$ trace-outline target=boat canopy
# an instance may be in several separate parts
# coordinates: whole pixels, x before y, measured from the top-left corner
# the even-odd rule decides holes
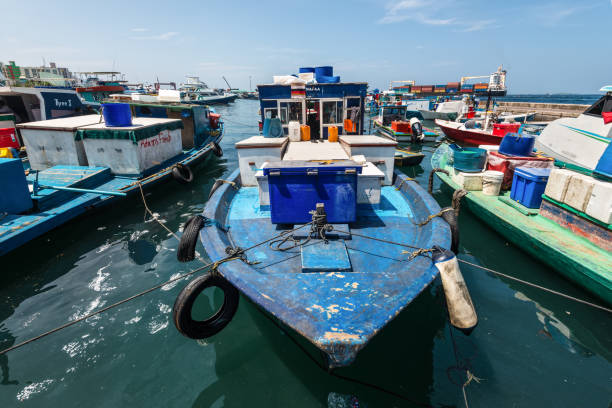
[[[608,112],[612,112],[612,93],[608,93],[602,97],[585,111],[584,114],[592,116],[602,117],[602,113]],[[609,91],[612,92],[612,89]]]

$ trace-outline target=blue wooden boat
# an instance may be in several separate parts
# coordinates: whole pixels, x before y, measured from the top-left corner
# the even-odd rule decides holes
[[[194,260],[196,240],[200,239],[214,266],[213,272],[193,279],[178,296],[173,311],[173,319],[179,331],[190,338],[206,338],[215,334],[228,324],[237,308],[239,292],[268,314],[301,335],[324,353],[329,368],[350,365],[359,351],[442,273],[444,283],[445,272],[438,262],[457,262],[448,249],[451,245],[451,231],[436,201],[412,179],[394,171],[395,141],[372,135],[350,135],[343,132],[338,142],[290,140],[290,136],[274,138],[255,136],[236,143],[239,167],[228,179],[216,183],[202,215],[194,217],[186,223],[177,253],[180,261]],[[224,290],[225,298],[222,308],[208,320],[196,321],[192,318],[192,309],[198,294],[211,285]],[[333,92],[355,99],[353,106],[362,108],[365,95],[359,84],[316,84],[317,97],[334,99]],[[260,86],[260,95],[273,110],[276,101],[269,99],[271,91],[267,86]],[[274,85],[273,93],[281,100],[292,88]]]
[[[313,239],[309,243],[287,251],[277,251],[266,245],[246,253],[248,260],[261,262],[255,265],[239,262],[223,263],[218,269],[219,274],[257,305],[324,351],[329,358],[328,365],[332,367],[350,365],[367,342],[438,277],[438,271],[429,257],[421,256],[410,259],[413,250],[405,246],[372,240],[363,236],[393,241],[420,248],[431,248],[435,245],[450,248],[450,234],[448,225],[438,217],[422,228],[415,225],[440,210],[438,204],[415,182],[397,173],[395,184],[381,188],[381,204],[377,207],[368,205],[358,206],[356,222],[338,226],[339,234],[329,233],[329,240]],[[259,206],[258,187],[241,187],[237,189],[229,184],[225,184],[214,193],[205,208],[203,216],[217,221],[201,230],[201,239],[207,254],[215,262],[227,256],[226,248],[249,247],[278,234],[277,225],[272,223],[270,210]],[[231,182],[240,183],[239,170],[230,177]],[[302,233],[300,242],[306,241],[307,227]]]
[[[147,109],[148,117],[134,117],[134,124],[156,122],[152,125],[136,127],[130,137],[139,138],[138,132],[153,132],[151,137],[138,140],[141,145],[156,147],[155,143],[171,136],[171,130],[175,131],[174,136],[183,147],[174,155],[141,171],[133,171],[123,175],[118,169],[130,168],[123,160],[120,152],[134,142],[120,139],[120,134],[131,132],[117,128],[104,128],[104,124],[81,126],[76,131],[76,138],[94,138],[99,143],[105,132],[118,139],[103,140],[115,150],[110,154],[117,157],[87,157],[90,164],[97,159],[94,165],[61,164],[56,161],[77,159],[77,155],[65,155],[54,162],[50,155],[35,155],[36,146],[30,143],[41,143],[41,151],[61,149],[63,153],[69,150],[69,142],[75,128],[61,128],[71,121],[87,123],[87,116],[22,124],[21,129],[30,152],[25,172],[9,178],[4,173],[0,162],[0,182],[5,190],[15,188],[30,192],[22,209],[0,209],[0,257],[55,228],[87,212],[119,201],[129,196],[139,194],[141,187],[145,189],[174,177],[180,182],[188,182],[194,177],[191,168],[204,160],[210,153],[223,154],[218,145],[223,135],[223,125],[221,121],[215,128],[211,127],[208,118],[212,112],[206,107],[176,104],[171,106],[158,104]],[[142,110],[144,104],[134,104],[133,111]],[[107,165],[99,165],[100,161],[108,160]],[[91,115],[99,122],[98,115]],[[48,143],[52,142],[57,142],[52,147]]]

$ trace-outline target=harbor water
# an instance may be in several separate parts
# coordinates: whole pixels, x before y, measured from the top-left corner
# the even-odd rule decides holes
[[[243,297],[237,313],[225,330],[207,341],[192,341],[179,334],[172,323],[173,300],[188,281],[182,280],[0,356],[0,407],[170,407],[356,407],[465,406],[465,397],[471,407],[608,407],[612,402],[612,315],[463,263],[461,267],[479,316],[479,324],[469,338],[450,328],[439,283],[423,293],[371,341],[351,367],[338,370],[335,377],[320,369],[289,336]],[[61,227],[3,258],[0,277],[0,349],[6,348],[201,266],[198,260],[183,265],[176,260],[177,240],[156,222],[146,218],[140,196]],[[146,192],[146,201],[165,226],[176,233],[188,218],[202,211],[215,178],[227,177],[238,165],[233,143],[257,133],[258,101],[242,100],[216,108],[225,122],[222,159],[211,157],[196,169],[194,182],[185,186],[172,182]],[[460,213],[460,259],[592,302],[602,303],[515,247],[466,210]],[[421,147],[427,156],[420,166],[401,169],[426,188],[433,144]],[[198,300],[198,313],[209,314],[221,303],[222,294],[212,291]],[[451,200],[434,183],[434,197],[446,206]],[[300,344],[317,359],[313,348]],[[207,259],[200,244],[196,249]]]

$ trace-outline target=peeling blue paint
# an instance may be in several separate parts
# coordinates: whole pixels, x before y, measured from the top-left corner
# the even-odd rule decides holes
[[[262,262],[256,265],[250,265],[237,261],[222,264],[218,270],[226,279],[256,304],[299,333],[328,355],[331,367],[350,365],[367,342],[428,286],[439,274],[428,257],[419,256],[409,261],[409,254],[402,252],[410,248],[352,235],[351,239],[345,241],[352,271],[302,273],[301,251],[299,247],[283,252],[273,251],[266,244],[247,252],[248,259]],[[359,207],[357,222],[350,224],[351,232],[426,248],[438,245],[444,248],[450,248],[450,229],[441,218],[435,218],[423,227],[418,227],[415,222],[440,211],[440,207],[419,185],[398,173],[395,186],[383,188],[384,203],[379,207]],[[237,191],[226,184],[216,192],[206,205],[203,215],[232,225],[227,233],[215,228],[204,228],[200,234],[205,250],[214,262],[225,257],[225,247],[232,245],[245,248],[272,237],[283,230],[270,222],[269,213],[259,208],[257,188],[244,187]],[[321,244],[319,240],[312,240],[305,246]],[[240,179],[237,170],[230,179]]]

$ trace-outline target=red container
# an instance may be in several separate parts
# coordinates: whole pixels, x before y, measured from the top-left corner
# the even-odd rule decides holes
[[[527,157],[513,156],[507,156],[495,151],[490,151],[488,155],[487,170],[493,170],[502,172],[504,175],[501,188],[506,191],[511,188],[515,168],[518,167],[545,168],[554,168],[554,159],[549,157],[531,156]]]
[[[493,129],[492,134],[496,136],[500,136],[502,137],[506,135],[508,133],[517,133],[521,125],[520,123],[501,123],[499,124],[493,124]]]
[[[460,85],[460,83],[458,82],[449,82],[447,85],[448,88],[452,88],[459,89]]]
[[[422,86],[413,86],[412,89],[413,92],[421,92],[422,90]]]
[[[430,85],[426,85],[428,86],[422,86],[422,92],[433,92],[434,88],[434,86]]]
[[[410,123],[405,121],[393,121],[391,124],[392,130],[396,132],[403,133],[411,133],[411,130]]]
[[[0,147],[9,147],[19,149],[20,147],[19,141],[17,135],[15,128],[0,128]]]

